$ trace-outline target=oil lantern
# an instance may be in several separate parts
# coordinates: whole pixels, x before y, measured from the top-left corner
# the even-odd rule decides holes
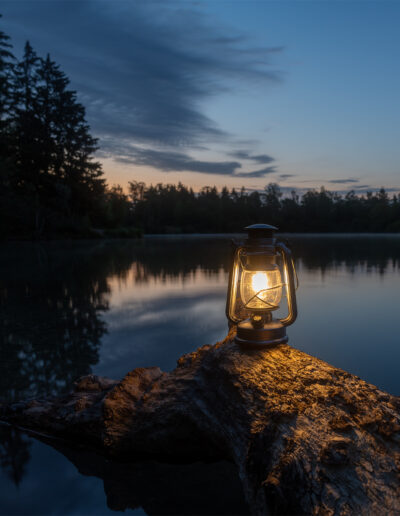
[[[287,342],[286,327],[294,322],[297,316],[296,290],[297,286],[297,277],[291,251],[282,243],[276,241],[275,232],[278,228],[265,224],[256,224],[246,227],[248,235],[243,245],[239,246],[235,249],[233,264],[230,272],[226,310],[227,316],[230,322],[237,325],[237,332],[236,341],[240,344],[252,347],[273,345]],[[272,313],[279,308],[283,295],[287,296],[287,316],[283,318],[274,318]]]

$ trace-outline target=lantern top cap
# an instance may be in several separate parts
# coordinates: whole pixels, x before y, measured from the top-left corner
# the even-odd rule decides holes
[[[244,229],[248,231],[248,237],[246,241],[246,245],[256,246],[263,245],[272,245],[275,240],[275,232],[278,229],[274,226],[266,224],[254,224],[249,226]]]
[[[254,224],[243,228],[248,231],[255,230],[261,230],[276,231],[279,229],[274,226],[266,224]]]

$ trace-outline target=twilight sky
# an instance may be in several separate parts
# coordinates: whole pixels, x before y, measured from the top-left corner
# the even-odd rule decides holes
[[[268,182],[277,182],[284,188],[307,189],[323,185],[336,192],[354,189],[361,192],[382,186],[393,191],[400,191],[400,103],[399,99],[400,1],[264,1],[218,0],[188,1],[14,0],[2,2],[2,30],[11,36],[15,55],[21,57],[23,44],[28,39],[40,56],[49,53],[69,77],[87,111],[87,118],[100,144],[99,158],[103,164],[108,182],[126,185],[129,180],[142,180],[147,183],[180,181],[197,189],[209,185],[262,189]]]

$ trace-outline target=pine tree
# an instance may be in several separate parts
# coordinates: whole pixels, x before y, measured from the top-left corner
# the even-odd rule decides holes
[[[105,184],[100,164],[92,160],[97,147],[97,140],[90,135],[90,130],[85,118],[85,109],[77,100],[76,92],[68,89],[69,80],[49,55],[44,59],[38,58],[31,46],[27,41],[22,60],[15,66],[13,78],[12,106],[10,112],[13,131],[13,142],[12,153],[16,164],[15,185],[20,195],[26,198],[34,220],[32,227],[39,236],[48,225],[52,230],[68,226],[75,230],[84,218],[86,222],[97,209],[105,190]]]
[[[89,214],[98,200],[104,192],[105,185],[102,177],[103,173],[100,164],[91,159],[97,148],[97,140],[90,135],[90,129],[85,119],[85,111],[83,106],[77,102],[76,92],[68,89],[69,80],[48,54],[46,59],[42,60],[38,70],[39,84],[36,102],[37,109],[41,122],[41,142],[44,155],[44,171],[52,176],[61,192],[68,197],[68,207],[69,215],[77,217]]]
[[[21,185],[27,182],[31,184],[37,192],[40,188],[39,174],[40,170],[39,144],[39,136],[41,132],[40,121],[37,113],[36,98],[38,83],[37,66],[38,68],[39,59],[28,41],[25,43],[23,59],[14,67],[13,88],[11,115],[13,124],[14,154],[18,169],[18,183]]]
[[[0,120],[1,122],[0,129],[3,130],[3,126],[5,119],[7,116],[10,108],[11,94],[11,82],[14,57],[11,51],[12,46],[10,43],[10,37],[0,30]]]
[[[13,65],[14,57],[11,51],[10,37],[0,30],[0,235],[7,231],[8,221],[8,214],[15,209],[15,201],[12,188],[12,178],[14,170],[14,164],[10,154],[10,118],[11,96]]]

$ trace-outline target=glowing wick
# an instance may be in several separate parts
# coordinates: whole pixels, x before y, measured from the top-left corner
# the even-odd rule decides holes
[[[258,292],[262,290],[268,289],[268,278],[266,273],[260,272],[256,272],[252,277],[252,289],[256,292]]]

